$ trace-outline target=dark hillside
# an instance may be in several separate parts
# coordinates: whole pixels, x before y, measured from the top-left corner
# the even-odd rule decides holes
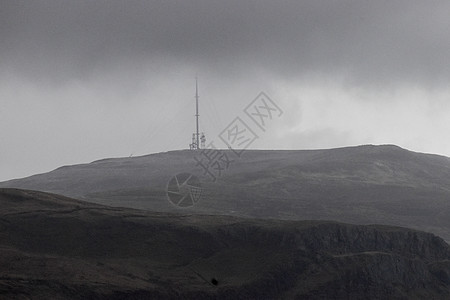
[[[245,219],[223,216],[177,215],[100,206],[45,193],[7,189],[1,189],[0,194],[0,298],[67,299],[146,299],[150,298],[171,299],[418,299],[428,298],[447,300],[450,296],[450,247],[441,239],[431,234],[397,227],[379,226],[360,226],[322,221],[288,221]]]

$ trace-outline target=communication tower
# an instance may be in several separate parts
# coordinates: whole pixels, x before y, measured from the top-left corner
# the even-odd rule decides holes
[[[196,76],[196,89],[195,93],[196,111],[195,117],[196,119],[196,131],[192,136],[192,141],[190,145],[189,146],[191,150],[198,150],[204,148],[205,148],[206,138],[204,134],[205,133],[202,133],[200,138],[199,127],[199,103],[198,84],[198,80]]]

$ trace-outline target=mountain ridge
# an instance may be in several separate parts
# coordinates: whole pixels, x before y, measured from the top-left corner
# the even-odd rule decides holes
[[[174,213],[180,209],[171,205],[167,199],[166,190],[169,179],[178,173],[187,172],[198,176],[202,182],[203,198],[193,207],[188,209],[189,213],[229,215],[235,216],[294,220],[311,219],[324,219],[357,224],[375,223],[409,227],[435,233],[450,241],[450,222],[447,217],[450,213],[450,158],[443,156],[414,152],[392,145],[365,145],[345,148],[314,150],[246,150],[240,159],[236,159],[213,183],[196,164],[194,158],[199,152],[184,150],[160,153],[137,157],[98,160],[88,164],[61,167],[51,172],[11,181],[0,183],[0,187],[12,187],[50,192],[101,204]],[[233,153],[229,150],[222,150],[231,157]]]

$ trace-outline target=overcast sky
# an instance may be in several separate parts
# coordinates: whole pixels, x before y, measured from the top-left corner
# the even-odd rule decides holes
[[[49,171],[63,165],[88,162],[101,158],[140,155],[188,147],[194,126],[195,75],[199,77],[201,129],[218,147],[225,147],[216,136],[263,90],[285,111],[251,147],[257,149],[314,149],[366,144],[395,144],[411,150],[450,155],[450,2],[427,0],[328,1],[200,0],[118,1],[114,0],[40,1],[0,0],[0,7],[0,154],[0,181]]]

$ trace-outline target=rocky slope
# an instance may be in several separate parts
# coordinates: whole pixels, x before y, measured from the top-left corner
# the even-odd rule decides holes
[[[402,228],[385,226],[361,226],[322,221],[291,221],[246,219],[227,216],[184,215],[160,213],[102,206],[45,193],[10,189],[0,189],[0,298],[35,299],[146,299],[150,298],[173,299],[430,299],[448,299],[450,295],[450,248],[442,239],[432,234]]]

